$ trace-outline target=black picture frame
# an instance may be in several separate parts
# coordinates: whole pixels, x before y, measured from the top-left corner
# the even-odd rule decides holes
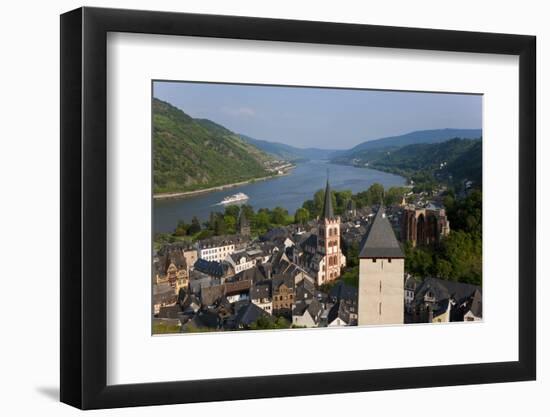
[[[61,15],[61,234],[61,401],[81,409],[90,409],[337,393],[534,380],[536,376],[536,74],[536,38],[532,36],[273,19],[96,8],[84,7]],[[107,386],[107,273],[107,180],[106,42],[108,32],[120,32],[328,44],[517,55],[519,59],[519,319],[519,361],[508,362],[335,372],[119,385]]]

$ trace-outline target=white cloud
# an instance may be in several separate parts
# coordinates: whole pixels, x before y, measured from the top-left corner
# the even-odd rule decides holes
[[[224,107],[221,109],[223,113],[228,114],[232,116],[243,117],[241,116],[247,117],[251,117],[255,116],[255,110],[251,108],[247,107],[238,107],[236,108]]]

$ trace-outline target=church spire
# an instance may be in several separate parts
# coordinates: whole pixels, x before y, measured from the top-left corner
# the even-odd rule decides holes
[[[327,171],[327,179],[325,192],[323,210],[322,209],[321,219],[329,219],[334,218],[334,212],[332,202],[332,195],[329,183],[328,174],[328,169]]]

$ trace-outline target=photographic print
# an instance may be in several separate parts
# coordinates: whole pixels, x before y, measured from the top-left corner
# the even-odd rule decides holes
[[[152,334],[167,334],[381,325],[436,324],[482,321],[482,95],[474,94],[215,83],[153,80],[152,84],[152,235]]]

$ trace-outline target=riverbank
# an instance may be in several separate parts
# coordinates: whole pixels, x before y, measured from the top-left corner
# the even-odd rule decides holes
[[[177,199],[181,199],[223,190],[241,186],[271,179],[282,177],[289,174],[294,166],[290,168],[279,174],[271,175],[265,177],[255,178],[248,180],[240,182],[234,183],[198,190],[183,192],[166,193],[156,194],[152,195],[154,200]]]

